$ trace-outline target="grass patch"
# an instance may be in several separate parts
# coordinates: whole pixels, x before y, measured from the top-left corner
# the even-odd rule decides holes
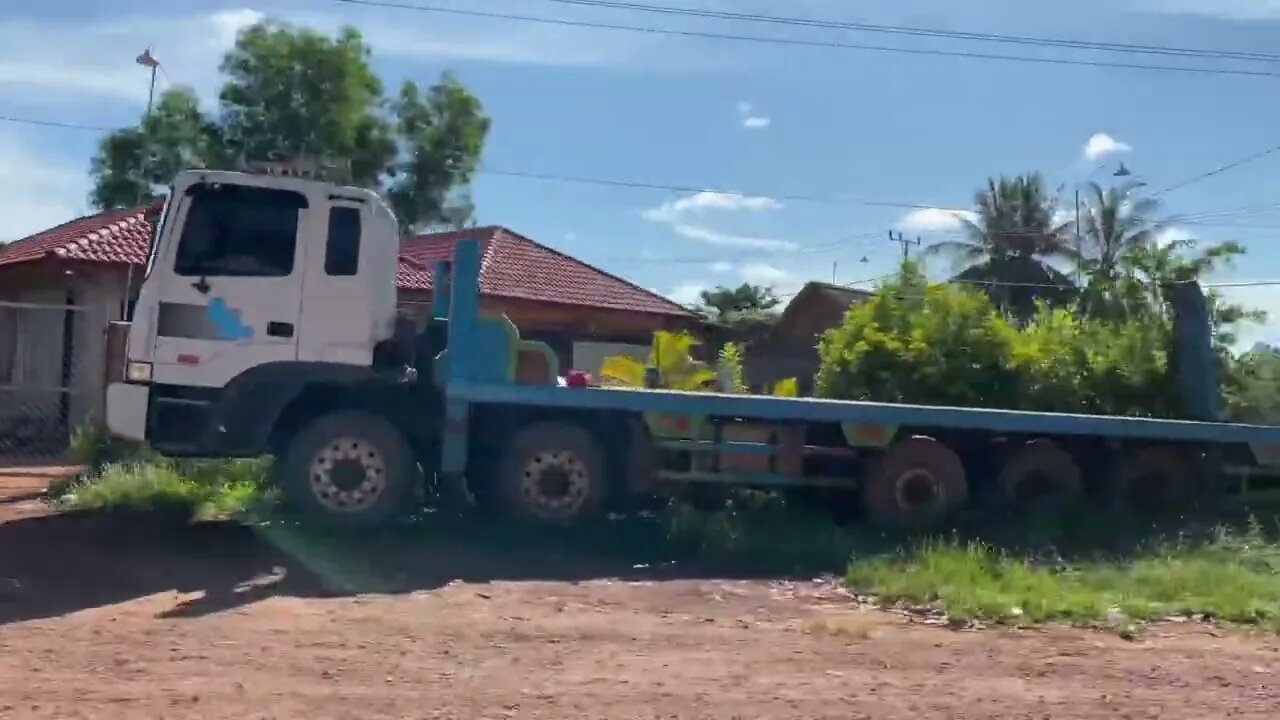
[[[260,460],[206,461],[144,459],[106,464],[96,473],[87,473],[54,496],[54,504],[66,509],[101,511],[150,511],[183,512],[195,520],[218,519],[243,516],[254,511],[269,499],[265,481],[271,468],[269,462]]]
[[[1262,541],[1228,539],[1223,543],[1198,547],[1166,546],[1133,558],[1088,561],[1069,565],[1039,565],[1033,560],[982,543],[953,540],[923,542],[899,553],[851,563],[845,579],[857,591],[877,596],[883,602],[938,608],[957,620],[980,620],[1015,624],[1055,622],[1123,627],[1130,623],[1200,615],[1230,623],[1257,625],[1280,632],[1280,548]]]
[[[774,497],[738,497],[722,512],[702,513],[676,506],[661,515],[666,545],[677,553],[757,568],[763,571],[800,573],[843,572],[846,583],[860,595],[870,596],[883,605],[945,613],[953,621],[1021,625],[1051,623],[1110,627],[1131,636],[1143,623],[1171,618],[1201,618],[1280,631],[1280,520],[1273,516],[1266,524],[1241,511],[1182,517],[1160,522],[1081,509],[1032,517],[970,515],[946,536],[915,537],[879,532],[864,526],[838,527],[823,517],[790,508]]]

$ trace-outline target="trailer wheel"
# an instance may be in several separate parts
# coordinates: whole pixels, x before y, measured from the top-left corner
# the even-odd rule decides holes
[[[1041,439],[1031,441],[1016,450],[1003,467],[996,482],[1000,503],[1006,507],[1025,508],[1043,503],[1062,503],[1073,502],[1083,494],[1082,474],[1071,454],[1052,441]]]
[[[963,466],[957,453],[930,437],[916,436],[897,443],[885,453],[871,471],[864,488],[865,507],[873,520],[879,524],[905,528],[920,528],[936,523],[967,501],[968,487]]]
[[[595,514],[603,504],[605,493],[604,463],[601,448],[588,431],[573,424],[550,422],[527,426],[516,433],[506,446],[497,484],[498,495],[505,509],[515,516],[542,522],[562,524],[580,520]]]
[[[414,492],[414,480],[418,474],[413,452],[400,431],[385,418],[364,412],[340,412],[316,419],[294,436],[285,453],[282,489],[286,504],[304,514],[328,523],[354,527],[372,526],[408,512]]]
[[[1111,487],[1113,504],[1116,508],[1152,514],[1174,513],[1191,505],[1198,493],[1197,464],[1180,449],[1172,446],[1150,446],[1125,451],[1121,458]]]

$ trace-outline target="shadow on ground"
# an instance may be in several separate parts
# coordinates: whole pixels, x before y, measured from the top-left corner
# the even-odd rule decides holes
[[[627,520],[610,527],[558,531],[523,529],[485,520],[429,518],[373,533],[340,533],[283,522],[244,524],[229,522],[190,523],[183,514],[153,512],[107,513],[71,513],[16,519],[0,523],[0,624],[50,617],[172,591],[195,594],[161,616],[194,617],[231,609],[271,596],[330,597],[364,593],[400,593],[435,589],[456,581],[479,583],[495,581],[583,581],[602,578],[648,580],[762,576],[762,571],[748,572],[672,560],[662,550],[653,521]]]
[[[427,512],[418,520],[373,532],[345,533],[278,520],[248,524],[231,522],[191,523],[186,512],[71,513],[14,518],[0,524],[0,624],[56,616],[171,591],[191,595],[161,617],[197,617],[242,606],[270,596],[329,597],[368,593],[403,593],[440,588],[452,582],[718,579],[811,578],[824,573],[842,573],[849,563],[898,552],[917,543],[939,541],[838,527],[820,517],[760,509],[713,514],[670,513],[661,520],[633,517],[566,529],[538,528],[478,517],[458,518]],[[981,543],[1040,562],[1068,565],[1088,559],[1130,557],[1171,543],[1210,543],[1223,533],[1244,532],[1273,542],[1280,530],[1275,513],[1256,515],[1241,511],[1153,524],[1108,516],[1059,514],[1052,518],[977,518],[957,526],[944,540]]]

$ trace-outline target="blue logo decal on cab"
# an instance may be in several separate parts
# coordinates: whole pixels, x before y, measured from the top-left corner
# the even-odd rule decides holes
[[[244,324],[239,310],[228,307],[223,299],[214,297],[209,303],[206,310],[206,320],[211,325],[217,340],[234,341],[251,339],[254,334],[253,328]]]

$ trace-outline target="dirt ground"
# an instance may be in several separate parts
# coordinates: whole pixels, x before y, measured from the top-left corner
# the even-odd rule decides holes
[[[509,718],[1099,718],[1280,718],[1280,644],[1276,639],[1182,624],[1153,628],[1135,643],[1102,633],[1063,631],[953,631],[857,608],[829,581],[742,580],[668,568],[661,572],[581,556],[438,540],[430,550],[390,556],[386,545],[367,549],[369,564],[346,573],[365,578],[401,571],[384,594],[351,594],[336,564],[286,551],[267,534],[229,525],[182,526],[141,519],[50,516],[38,496],[52,470],[0,477],[0,717],[95,718]]]

